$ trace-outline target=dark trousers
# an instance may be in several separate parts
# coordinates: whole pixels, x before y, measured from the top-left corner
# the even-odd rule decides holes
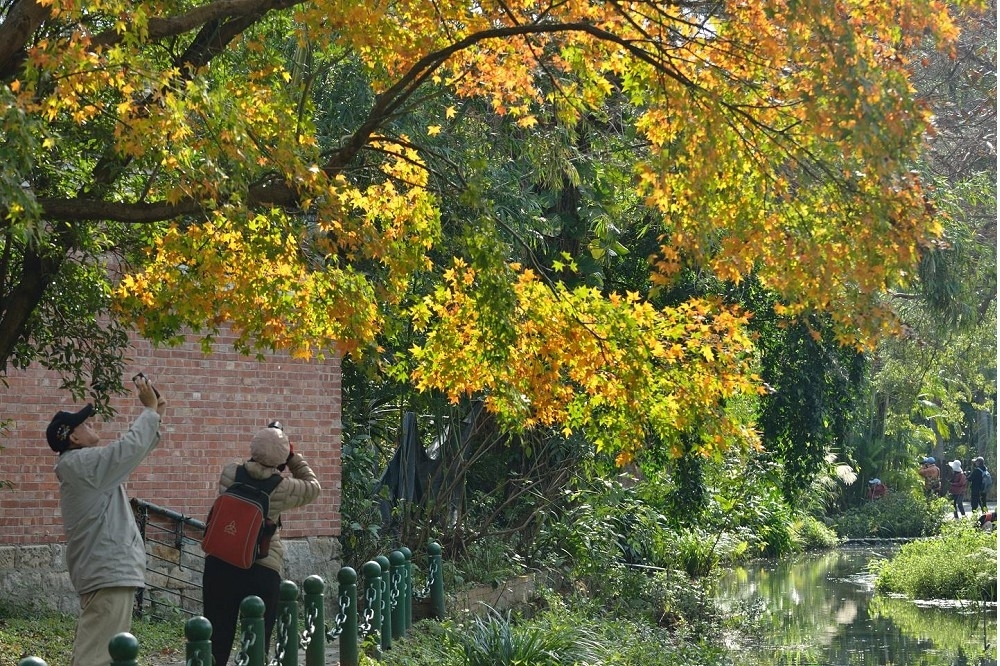
[[[987,508],[985,501],[985,496],[981,489],[981,488],[972,487],[970,493],[971,507],[971,511],[974,512],[979,509],[985,512]]]
[[[951,494],[954,509],[953,513],[956,520],[959,516],[959,512],[963,517],[966,515],[964,507],[964,493],[960,495]]]
[[[246,571],[209,555],[205,560],[203,579],[203,598],[204,614],[213,627],[211,637],[213,658],[216,666],[225,666],[229,658],[237,633],[240,603],[248,596],[255,595],[263,600],[265,607],[265,646],[270,645],[270,638],[276,617],[280,582],[280,576],[277,571],[257,564]]]

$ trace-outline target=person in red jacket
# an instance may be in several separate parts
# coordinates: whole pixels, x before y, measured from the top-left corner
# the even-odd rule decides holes
[[[873,478],[868,482],[867,499],[872,500],[879,500],[887,494],[887,486],[878,478]]]
[[[958,460],[953,460],[948,464],[952,471],[949,487],[949,494],[953,502],[954,509],[953,513],[956,520],[960,515],[965,518],[964,497],[966,492],[968,481],[966,476],[962,469],[962,463]]]

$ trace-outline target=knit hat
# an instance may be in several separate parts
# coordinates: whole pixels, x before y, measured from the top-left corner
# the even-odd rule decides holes
[[[74,429],[95,413],[93,405],[88,403],[85,407],[76,412],[59,411],[52,419],[46,430],[46,438],[51,449],[58,453],[64,452],[70,445],[69,437]]]
[[[937,463],[934,457],[927,457],[923,458],[922,463],[927,464],[933,464]]]
[[[286,462],[290,451],[289,440],[283,431],[274,427],[269,427],[259,430],[254,436],[250,445],[252,460],[269,467],[277,467]]]
[[[955,472],[962,472],[962,465],[960,461],[956,459],[949,463],[950,468]]]

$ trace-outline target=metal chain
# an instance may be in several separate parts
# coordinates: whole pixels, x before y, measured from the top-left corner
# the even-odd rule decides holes
[[[398,604],[398,600],[400,593],[400,588],[402,581],[402,575],[398,571],[392,575],[391,579],[390,600],[391,598],[390,610],[395,610]]]
[[[339,610],[336,616],[334,627],[325,633],[328,641],[332,641],[340,636],[346,624],[348,611],[350,607],[350,598],[345,591],[340,595],[339,602]]]
[[[277,621],[277,643],[275,649],[275,655],[269,662],[269,666],[281,666],[285,660],[285,654],[287,641],[291,624],[291,610],[286,607],[284,611]]]
[[[250,660],[249,651],[256,641],[256,634],[248,628],[243,634],[240,649],[235,658],[235,666],[249,666]]]
[[[365,591],[365,608],[362,615],[361,622],[359,622],[359,636],[364,639],[373,632],[372,622],[375,616],[375,607],[377,600],[377,590],[375,585],[368,585]]]
[[[209,656],[209,660],[208,665],[205,664],[200,657],[200,651],[190,659],[186,660],[185,665],[186,666],[210,666],[211,660],[211,656]]]
[[[438,572],[437,559],[431,559],[429,563],[429,567],[427,579],[424,586],[421,590],[414,592],[414,598],[418,600],[422,600],[426,599],[430,596],[432,585]]]
[[[316,629],[316,623],[319,613],[319,608],[315,606],[311,606],[307,612],[305,620],[305,627],[300,636],[300,648],[306,651],[311,642]]]

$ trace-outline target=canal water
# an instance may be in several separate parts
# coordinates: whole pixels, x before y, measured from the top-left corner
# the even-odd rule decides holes
[[[848,547],[820,554],[803,555],[788,559],[761,561],[730,570],[720,582],[719,601],[722,608],[751,614],[755,619],[749,644],[732,645],[734,663],[740,666],[997,666],[997,607],[973,603],[919,602],[873,594],[873,579],[866,569],[871,559],[889,557],[895,548],[866,548]]]

